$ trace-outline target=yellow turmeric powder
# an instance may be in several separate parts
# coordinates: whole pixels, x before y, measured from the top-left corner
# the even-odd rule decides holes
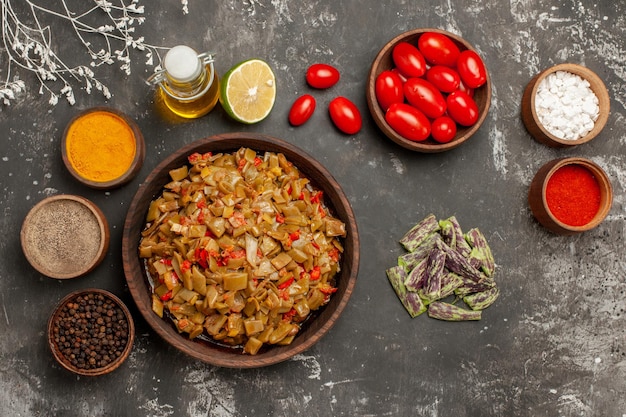
[[[84,115],[76,119],[69,127],[66,137],[66,153],[69,161],[76,172],[82,177],[91,181],[104,183],[117,179],[126,173],[131,166],[136,154],[136,138],[130,126],[119,116],[110,112],[97,110]]]

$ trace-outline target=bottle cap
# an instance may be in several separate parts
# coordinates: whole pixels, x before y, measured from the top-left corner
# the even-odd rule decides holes
[[[201,60],[199,59],[196,51],[189,47],[184,45],[179,45],[170,49],[167,53],[164,59],[164,66],[169,78],[176,82],[183,83],[190,82],[197,78],[201,74],[202,68]]]

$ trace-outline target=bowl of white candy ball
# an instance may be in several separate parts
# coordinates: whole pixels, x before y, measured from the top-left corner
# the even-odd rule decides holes
[[[597,136],[606,124],[610,110],[610,100],[608,92],[603,82],[594,72],[583,66],[569,63],[564,63],[549,68],[536,75],[528,84],[523,94],[521,107],[522,119],[529,133],[538,141],[552,147],[569,147],[578,145],[588,142]]]

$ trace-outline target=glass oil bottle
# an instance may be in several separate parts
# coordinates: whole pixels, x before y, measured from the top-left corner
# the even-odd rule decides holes
[[[210,112],[215,106],[219,98],[219,82],[217,73],[214,67],[214,59],[212,53],[203,53],[199,54],[193,49],[184,45],[179,45],[170,49],[164,58],[163,69],[155,73],[147,80],[148,84],[158,87],[156,92],[157,102],[161,102],[173,113],[184,118],[198,118]]]

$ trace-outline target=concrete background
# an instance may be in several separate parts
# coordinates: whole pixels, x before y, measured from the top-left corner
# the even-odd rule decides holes
[[[271,64],[277,77],[278,93],[274,109],[265,121],[249,127],[231,121],[219,106],[207,116],[193,121],[166,120],[153,108],[153,91],[143,82],[152,72],[141,53],[132,53],[132,73],[126,76],[116,64],[93,69],[112,92],[111,100],[76,89],[76,104],[50,106],[32,73],[17,71],[28,89],[15,103],[0,108],[0,214],[0,306],[0,414],[6,417],[27,416],[419,416],[485,417],[490,416],[626,416],[626,287],[623,237],[626,165],[623,127],[626,114],[626,1],[511,0],[460,1],[248,0],[213,2],[189,0],[189,15],[177,0],[143,1],[145,21],[136,31],[149,44],[171,47],[180,43],[217,53],[217,70],[222,74],[238,61],[259,56]],[[191,359],[165,344],[138,315],[125,285],[120,249],[122,228],[127,208],[139,184],[162,159],[186,143],[212,134],[235,131],[255,131],[285,139],[315,156],[339,181],[353,206],[361,235],[361,264],[357,286],[349,304],[336,326],[312,349],[282,364],[255,370],[220,369]],[[409,152],[385,138],[368,115],[364,87],[371,62],[382,45],[403,31],[421,27],[441,28],[463,36],[481,53],[492,75],[493,103],[484,125],[468,143],[448,153],[427,155]],[[446,323],[422,316],[411,320],[396,297],[384,273],[402,251],[397,242],[407,229],[431,212],[441,218],[455,214],[464,228],[480,227],[493,248],[502,296],[476,323]],[[121,297],[136,315],[136,341],[129,360],[112,374],[97,378],[78,378],[57,366],[46,346],[45,325],[53,307],[67,292],[86,287],[106,288]],[[63,282],[39,275],[25,260],[18,240],[21,223],[30,208],[44,198],[61,192],[87,196],[105,212],[111,228],[111,246],[103,263],[88,276]],[[585,65],[601,76],[611,95],[611,116],[597,140],[573,149],[551,149],[531,139],[520,120],[521,92],[534,74],[562,61]],[[113,106],[135,118],[146,138],[147,154],[143,169],[130,184],[109,192],[90,190],[72,179],[61,161],[60,139],[67,122],[79,111],[97,105]],[[582,156],[594,160],[608,172],[615,192],[612,211],[598,229],[572,237],[554,236],[535,221],[527,205],[527,190],[535,171],[547,161],[561,156]],[[334,129],[326,111],[330,99],[342,94],[356,102],[364,116],[363,130],[351,137]],[[51,39],[59,55],[74,63],[90,63],[67,22],[52,20]],[[341,71],[341,82],[328,91],[311,91],[304,82],[305,68],[316,62],[330,63]],[[319,104],[309,123],[295,129],[287,123],[287,113],[296,96],[313,92]],[[5,51],[0,49],[1,75],[7,77]],[[25,13],[26,5],[20,2],[14,8]]]

